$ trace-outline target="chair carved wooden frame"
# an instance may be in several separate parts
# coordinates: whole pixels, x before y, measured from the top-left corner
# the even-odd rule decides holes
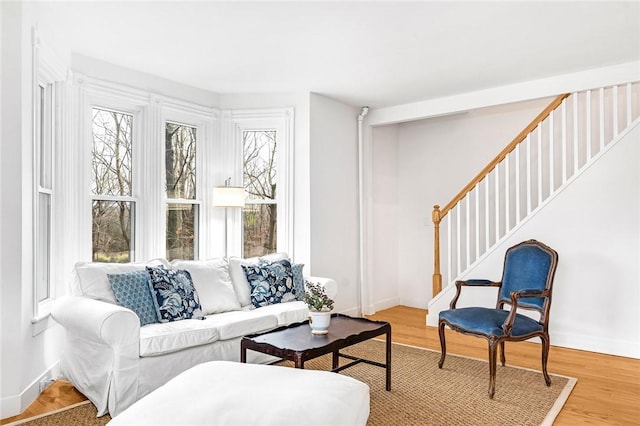
[[[440,313],[438,328],[441,347],[441,357],[438,364],[439,368],[443,367],[446,354],[445,325],[457,332],[486,338],[488,342],[490,382],[488,392],[490,398],[494,398],[497,357],[497,348],[500,347],[501,364],[505,366],[505,341],[523,341],[535,337],[540,337],[542,342],[542,369],[546,385],[550,387],[551,381],[547,371],[547,364],[550,345],[548,327],[553,283],[558,260],[557,252],[539,241],[528,240],[509,248],[505,255],[502,280],[498,282],[487,280],[476,280],[456,281],[456,294],[450,305],[450,309]],[[498,287],[497,308],[469,307],[455,309],[463,286]],[[538,321],[518,313],[518,308],[539,311],[540,317]],[[511,305],[510,310],[503,309],[505,304]]]

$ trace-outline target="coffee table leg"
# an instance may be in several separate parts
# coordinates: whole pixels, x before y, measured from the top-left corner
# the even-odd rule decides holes
[[[389,331],[386,334],[386,390],[389,391],[391,390],[391,346],[392,348],[391,341],[391,331],[389,327]]]
[[[337,350],[333,352],[332,364],[332,368],[334,371],[337,367],[338,369],[339,361],[339,350]]]
[[[240,362],[242,363],[246,363],[246,347],[243,341],[241,341],[241,347]]]

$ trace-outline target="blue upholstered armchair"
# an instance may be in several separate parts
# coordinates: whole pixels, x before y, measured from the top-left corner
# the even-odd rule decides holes
[[[488,392],[490,398],[494,398],[497,357],[497,349],[500,345],[501,364],[505,366],[505,341],[522,341],[535,337],[540,337],[542,341],[542,368],[546,385],[550,387],[551,381],[547,371],[547,363],[550,344],[548,331],[549,313],[551,303],[553,282],[558,259],[558,252],[535,240],[527,240],[508,249],[505,255],[502,279],[499,283],[488,280],[469,280],[456,282],[456,294],[450,305],[450,309],[439,313],[439,334],[441,346],[441,357],[438,364],[441,369],[446,356],[445,325],[455,331],[488,339],[490,380]],[[456,309],[456,304],[463,286],[481,286],[498,287],[497,308],[471,307]],[[538,311],[541,317],[537,320],[516,312],[520,308]],[[505,304],[511,305],[509,310],[504,309]]]

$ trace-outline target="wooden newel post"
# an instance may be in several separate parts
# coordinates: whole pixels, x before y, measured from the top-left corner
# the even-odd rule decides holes
[[[442,288],[442,276],[440,272],[440,249],[439,226],[441,220],[440,209],[439,205],[435,205],[432,215],[432,219],[434,224],[434,271],[432,279],[432,297],[434,297],[441,292]]]

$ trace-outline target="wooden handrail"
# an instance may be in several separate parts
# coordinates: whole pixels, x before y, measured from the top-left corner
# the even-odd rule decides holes
[[[442,291],[442,278],[440,268],[440,255],[439,226],[443,217],[459,202],[501,162],[505,159],[507,155],[513,151],[526,137],[530,133],[560,105],[570,94],[566,93],[557,97],[539,114],[479,173],[456,195],[444,208],[440,209],[439,205],[435,205],[432,215],[432,219],[434,224],[434,271],[432,279],[432,298]]]

